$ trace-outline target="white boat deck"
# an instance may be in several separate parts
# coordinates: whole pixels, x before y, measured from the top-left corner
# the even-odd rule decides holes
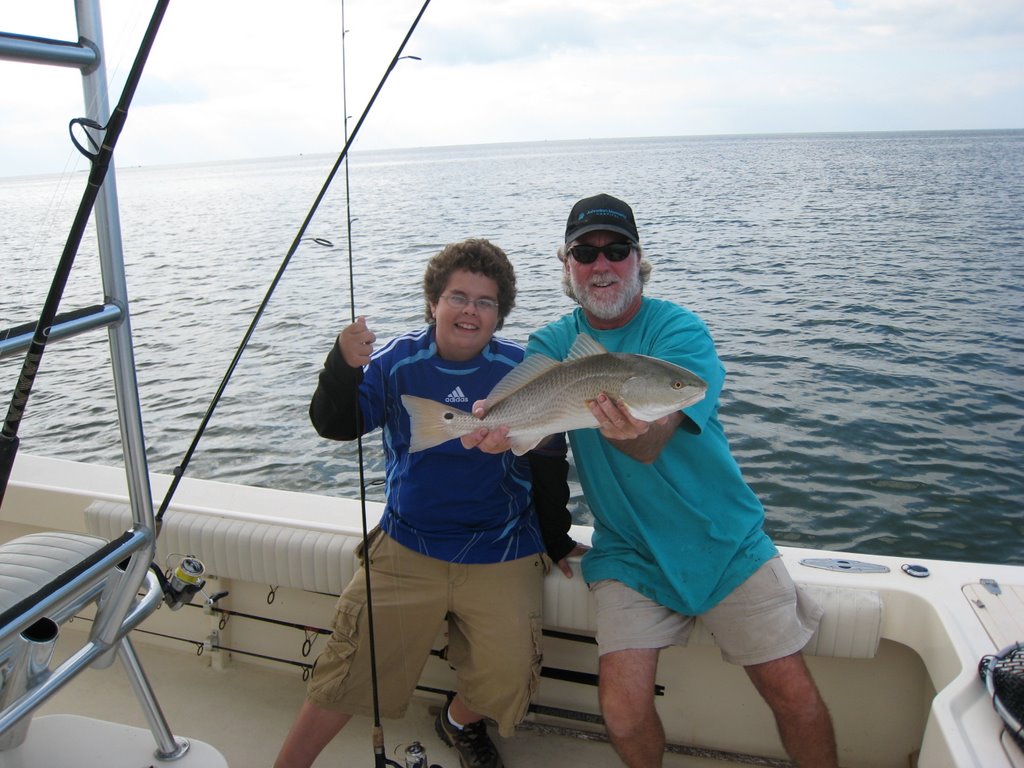
[[[843,766],[858,768],[1024,768],[1024,753],[1007,741],[977,670],[979,659],[998,650],[1024,632],[1024,570],[1014,566],[921,560],[932,575],[915,579],[902,571],[900,558],[867,557],[888,572],[827,571],[802,565],[804,558],[848,557],[844,554],[783,547],[784,561],[804,587],[836,596],[809,664],[834,718]],[[348,538],[356,528],[352,502],[346,500],[192,480],[182,486],[180,504],[163,529],[160,548],[195,554],[210,566],[207,592],[230,591],[209,614],[196,605],[178,611],[158,610],[134,634],[134,645],[174,734],[215,746],[230,766],[270,766],[303,699],[305,685],[297,665],[313,662],[302,643],[309,627],[321,627],[331,614],[336,588],[305,584],[306,570],[287,568],[295,553],[264,548],[274,526]],[[660,707],[671,742],[712,746],[736,753],[721,760],[685,754],[666,754],[665,768],[785,764],[771,715],[739,668],[723,663],[713,643],[700,636],[689,647],[667,650],[659,667]],[[141,752],[130,753],[96,725],[90,730],[115,757],[89,764],[77,721],[46,721],[54,713],[93,717],[145,730],[145,721],[120,663],[109,669],[86,669],[40,708],[24,747],[0,755],[0,768],[173,765],[155,760],[152,740],[142,739]],[[82,530],[102,522],[111,529],[91,531],[104,537],[123,530],[123,519],[97,514],[97,506],[124,506],[123,475],[116,470],[21,455],[0,516],[0,542],[38,530]],[[494,736],[507,766],[621,766],[602,734],[589,741],[562,735],[577,719],[549,718],[555,729],[538,731],[534,714],[510,740]],[[458,768],[458,757],[433,734],[433,717],[441,697],[424,693],[404,720],[383,722],[387,756],[402,765],[401,750],[415,739],[425,745],[432,766]],[[557,573],[546,581],[545,608],[552,628],[580,632],[590,628],[589,603],[581,580],[567,581]],[[373,759],[370,720],[357,717],[328,748],[316,765],[369,765]],[[544,677],[535,702],[588,716],[598,710],[592,683]],[[576,639],[545,639],[544,664],[552,670],[590,675],[596,672],[596,647]],[[62,626],[54,667],[79,645],[91,623],[84,617]],[[451,671],[440,659],[431,659],[420,682],[434,690],[451,687]],[[249,546],[224,548],[220,543],[240,524]],[[172,764],[184,768],[222,768],[224,761],[192,762],[197,754]],[[206,641],[221,649],[197,656],[195,649]],[[188,530],[195,534],[188,544],[174,539]],[[154,475],[154,487],[160,488],[168,478]],[[350,553],[337,561],[352,568]],[[312,560],[303,548],[299,561]]]
[[[37,711],[24,746],[0,756],[0,768],[139,768],[158,764],[186,768],[218,768],[225,763],[204,746],[212,744],[231,768],[270,766],[305,695],[300,673],[237,662],[219,671],[191,652],[170,650],[138,642],[136,648],[174,733],[194,743],[191,752],[179,761],[160,763],[153,758],[153,740],[120,665],[85,671]],[[621,765],[608,743],[538,732],[528,724],[507,740],[491,732],[508,768],[558,765],[562,768],[610,768]],[[416,698],[406,718],[382,722],[387,756],[404,766],[401,752],[414,739],[425,745],[430,763],[445,768],[459,768],[456,753],[441,743],[433,731],[433,719],[441,699]],[[371,718],[356,717],[320,756],[317,766],[373,766]],[[729,768],[743,763],[671,754],[665,758],[665,768]],[[102,727],[79,718],[116,721],[123,726]],[[119,739],[126,747],[111,750],[112,738]],[[69,640],[75,630],[65,627]],[[61,642],[54,657],[60,658]]]

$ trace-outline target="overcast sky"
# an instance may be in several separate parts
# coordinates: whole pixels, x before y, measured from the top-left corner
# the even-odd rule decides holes
[[[609,137],[792,132],[1024,128],[1024,1],[1008,0],[432,0],[404,52],[423,59],[400,61],[358,135],[353,149]],[[344,7],[346,77],[342,77],[342,0],[172,0],[115,153],[117,166],[197,162],[339,151],[344,144],[343,99],[347,99],[351,131],[422,5],[422,0],[346,0]],[[0,175],[58,173],[85,165],[67,139],[67,120],[83,113],[80,79],[74,70],[0,61]],[[146,0],[106,0],[102,9],[112,103],[116,103],[154,5]],[[0,31],[69,40],[76,38],[72,0],[1,1]]]

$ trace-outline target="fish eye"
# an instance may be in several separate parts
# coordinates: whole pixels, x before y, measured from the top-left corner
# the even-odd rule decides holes
[[[449,411],[444,413],[443,418],[446,420],[450,420],[454,419],[454,414]]]
[[[684,383],[680,380],[677,379],[672,381],[672,388],[676,390],[680,390],[684,388]]]

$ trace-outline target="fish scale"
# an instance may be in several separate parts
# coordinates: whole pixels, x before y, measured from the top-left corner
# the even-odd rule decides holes
[[[499,382],[485,400],[487,414],[483,420],[447,404],[403,394],[402,401],[410,415],[411,429],[410,452],[420,451],[463,436],[483,427],[508,426],[513,452],[521,456],[549,435],[577,429],[598,427],[598,422],[590,412],[589,403],[603,393],[627,406],[634,417],[647,421],[653,421],[701,400],[707,391],[705,382],[688,370],[663,360],[642,355],[609,352],[589,336],[580,334],[563,363],[538,354],[529,357]]]

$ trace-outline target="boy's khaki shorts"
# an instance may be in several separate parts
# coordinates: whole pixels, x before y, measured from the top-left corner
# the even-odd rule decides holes
[[[542,554],[495,564],[455,564],[421,555],[377,530],[370,543],[372,602],[380,712],[386,718],[402,717],[444,621],[448,617],[448,661],[456,670],[457,690],[469,708],[497,722],[502,735],[509,736],[525,715],[540,674],[541,650],[542,581],[545,567]],[[322,708],[354,714],[373,715],[364,570],[360,568],[337,602],[332,635],[316,662],[307,690],[309,701]]]

